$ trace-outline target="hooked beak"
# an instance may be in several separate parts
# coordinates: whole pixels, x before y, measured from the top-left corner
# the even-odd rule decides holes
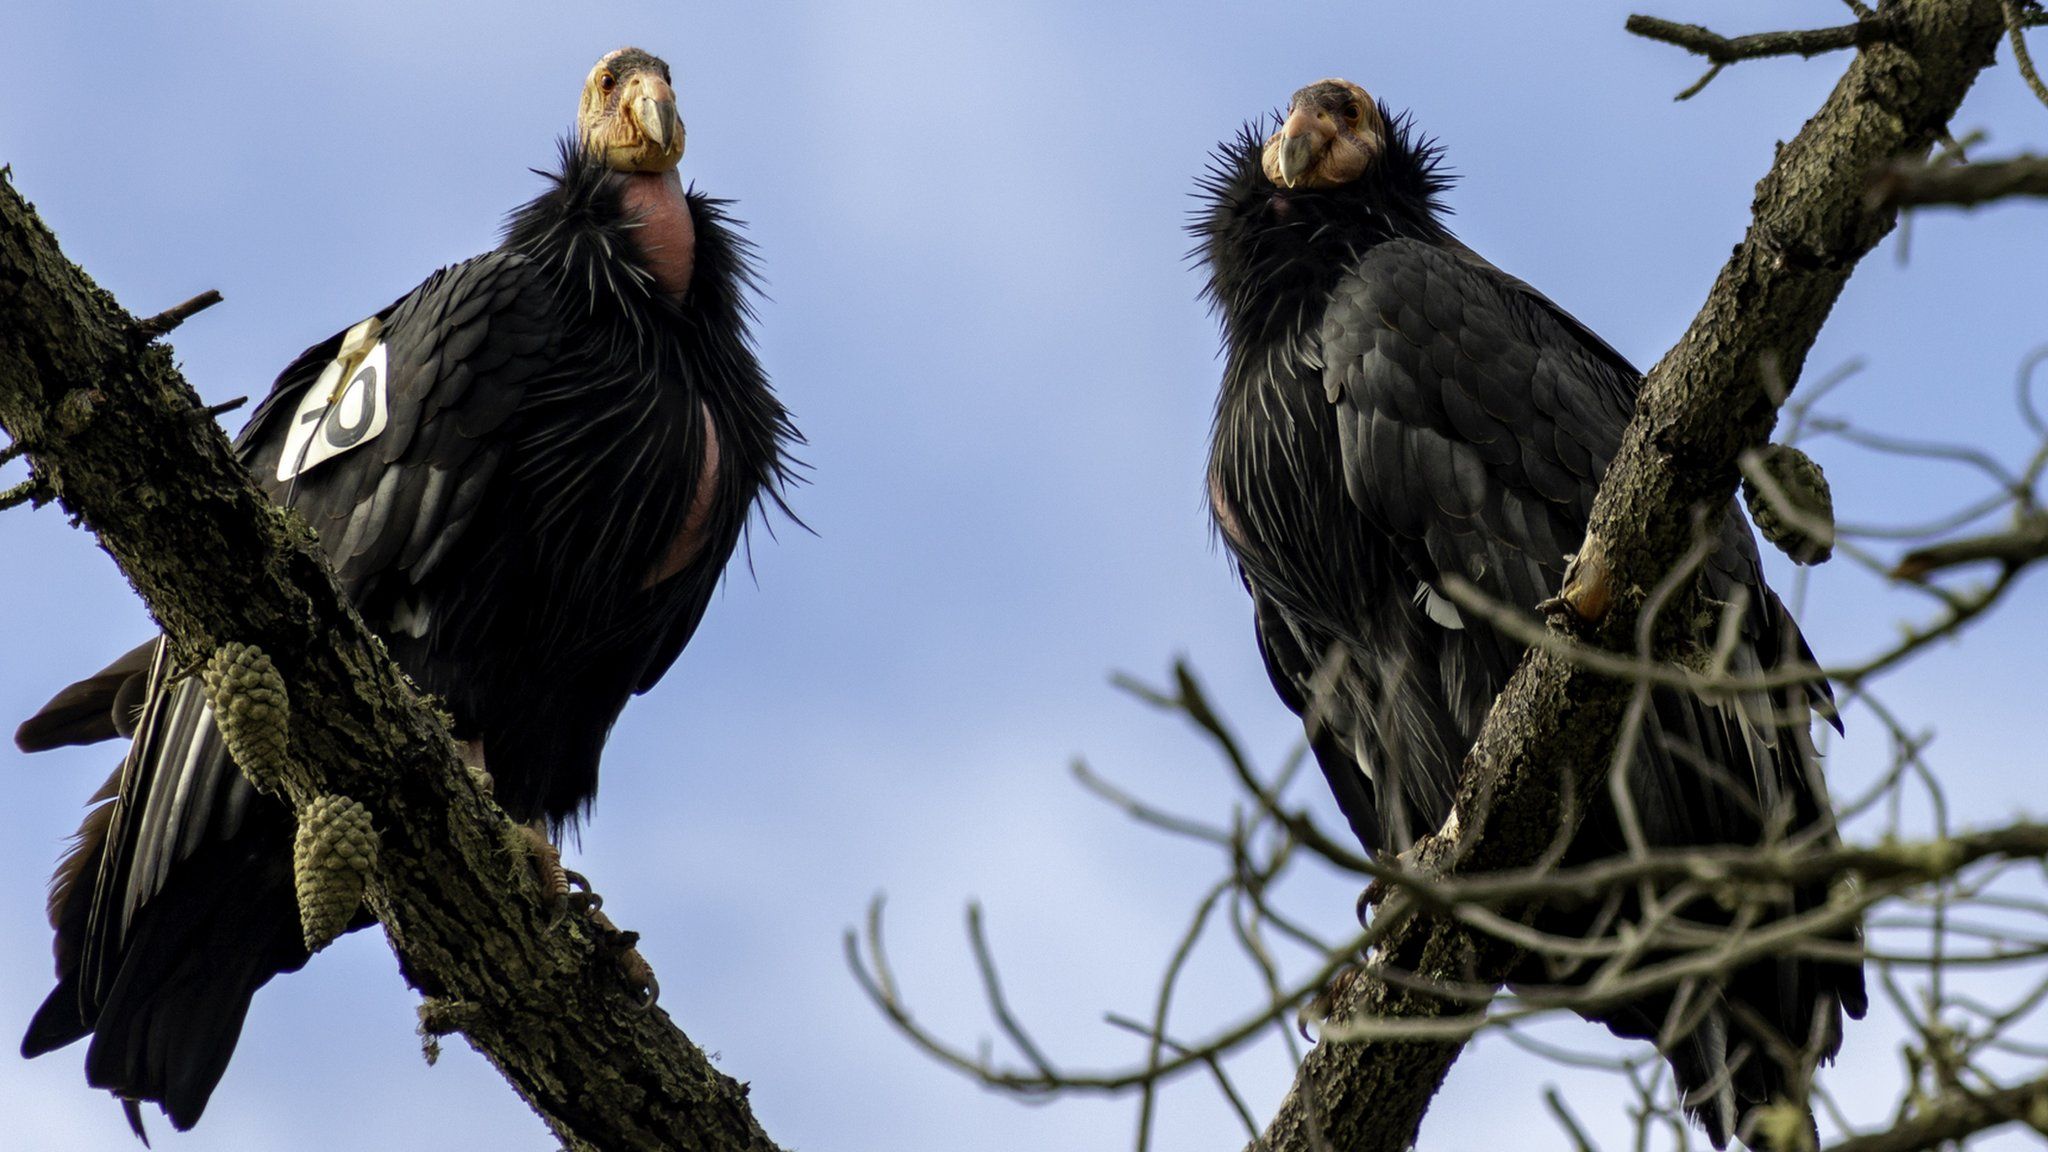
[[[1291,188],[1297,186],[1310,172],[1323,152],[1336,137],[1336,126],[1328,112],[1318,108],[1312,109],[1298,105],[1291,108],[1278,136],[1278,166],[1280,170],[1280,183]]]
[[[657,77],[647,76],[635,78],[632,90],[623,96],[622,109],[651,147],[653,167],[671,166],[683,154],[685,131],[679,117],[675,95],[671,86]]]

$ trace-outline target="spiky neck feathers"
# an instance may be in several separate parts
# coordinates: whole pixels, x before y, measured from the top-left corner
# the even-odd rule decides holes
[[[631,181],[649,177],[613,171],[572,136],[561,141],[558,172],[539,172],[554,185],[510,215],[502,246],[550,266],[564,301],[581,301],[610,344],[610,355],[670,364],[711,409],[717,422],[724,465],[747,473],[761,500],[795,519],[782,499],[798,467],[789,450],[802,441],[759,364],[752,343],[753,299],[760,292],[753,246],[727,211],[729,203],[690,189],[682,193],[693,237],[687,293],[678,297],[663,289],[661,269],[644,258],[637,237],[643,219],[634,206]]]
[[[1453,180],[1440,166],[1440,148],[1413,132],[1408,116],[1397,116],[1381,104],[1380,113],[1388,127],[1384,149],[1360,178],[1337,187],[1288,190],[1277,185],[1262,172],[1262,146],[1275,127],[1272,121],[1250,123],[1215,152],[1199,188],[1202,202],[1188,228],[1199,242],[1195,254],[1210,271],[1204,294],[1223,322],[1227,338],[1234,347],[1282,336],[1304,321],[1362,251],[1389,238],[1408,237],[1441,244],[1452,236],[1440,219],[1449,213],[1439,198]]]

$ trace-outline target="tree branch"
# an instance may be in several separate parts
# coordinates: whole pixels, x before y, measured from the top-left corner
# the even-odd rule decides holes
[[[1718,65],[1765,57],[1796,55],[1808,58],[1833,51],[1867,46],[1889,38],[1891,25],[1880,18],[1863,19],[1847,25],[1817,29],[1759,33],[1729,38],[1698,25],[1685,24],[1639,14],[1629,16],[1624,26],[1629,33],[1683,48]]]
[[[773,1150],[748,1109],[746,1087],[715,1069],[662,1012],[642,1010],[634,984],[618,965],[619,934],[599,932],[577,917],[555,926],[529,869],[508,862],[509,821],[462,769],[446,727],[353,611],[304,521],[272,504],[255,485],[162,346],[136,339],[139,323],[65,257],[29,204],[0,176],[0,424],[27,450],[37,481],[96,534],[163,627],[181,666],[192,667],[226,641],[255,644],[269,654],[288,686],[290,763],[282,783],[295,810],[326,794],[343,794],[366,806],[382,842],[366,900],[385,928],[406,980],[428,998],[421,1011],[423,1034],[461,1033],[491,1061],[571,1149]],[[197,309],[202,298],[164,315],[174,320]]]
[[[1563,597],[1586,617],[1568,629],[1613,649],[1632,650],[1644,601],[1688,547],[1694,508],[1723,506],[1734,496],[1739,452],[1767,441],[1781,400],[1765,382],[1792,381],[1853,268],[1895,224],[1895,215],[1865,207],[1865,173],[1897,157],[1923,155],[1942,132],[1979,71],[1990,64],[2005,23],[1998,0],[1891,0],[1881,15],[1897,32],[1859,53],[1820,111],[1783,149],[1756,191],[1753,222],[1682,341],[1650,372],[1619,452],[1602,481],[1586,539],[1567,577]],[[1633,687],[1540,649],[1530,652],[1493,708],[1466,765],[1452,838],[1430,837],[1417,847],[1416,865],[1443,875],[1528,867],[1571,829],[1605,779],[1599,772],[1562,768],[1607,764]],[[1305,1058],[1290,1093],[1258,1145],[1264,1152],[1307,1152],[1324,1148],[1395,1152],[1411,1144],[1430,1099],[1463,1046],[1459,1040],[1404,1039],[1320,1045]],[[1419,912],[1388,934],[1376,962],[1435,980],[1499,983],[1511,969],[1515,951],[1439,914]],[[1335,997],[1332,1020],[1377,1016],[1426,1020],[1463,1010],[1444,999],[1377,979],[1369,968]],[[1688,639],[1674,623],[1695,615],[1684,610],[1665,613],[1651,636],[1656,653],[1670,655]]]
[[[2006,531],[1943,542],[1910,552],[1900,560],[1891,573],[1896,579],[1923,580],[1935,572],[1970,563],[1996,562],[2009,571],[2048,558],[2048,513],[2034,512],[2026,515],[2012,528]]]
[[[1891,207],[1935,204],[1967,207],[2011,196],[2048,196],[2048,157],[2024,154],[2004,160],[1956,164],[1930,164],[1898,161],[1879,170],[1871,185],[1870,196],[1874,204]]]
[[[1986,1095],[1952,1091],[1889,1129],[1847,1139],[1829,1147],[1826,1152],[1929,1152],[2006,1123],[2025,1122],[2043,1135],[2048,1135],[2048,1076]]]

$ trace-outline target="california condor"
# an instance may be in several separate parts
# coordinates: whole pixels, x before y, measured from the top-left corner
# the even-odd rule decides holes
[[[511,817],[557,836],[589,809],[608,732],[629,697],[653,687],[691,638],[756,505],[781,502],[796,433],[751,347],[753,255],[721,202],[684,187],[676,170],[686,140],[666,63],[628,47],[601,58],[582,85],[576,131],[562,143],[549,189],[512,215],[497,249],[439,271],[397,301],[304,352],[284,370],[236,443],[257,481],[311,523],[349,595],[407,673],[444,702],[460,739]],[[227,1065],[255,990],[309,960],[294,901],[290,814],[231,764],[197,678],[177,679],[157,640],[60,694],[16,733],[24,751],[130,736],[128,756],[100,793],[51,885],[58,983],[30,1024],[22,1051],[32,1057],[88,1036],[87,1081],[120,1097],[140,1134],[139,1101],[156,1101],[180,1130],[196,1123]]]
[[[1596,489],[1632,414],[1642,375],[1604,341],[1533,288],[1487,263],[1446,229],[1438,149],[1354,83],[1327,79],[1297,91],[1277,123],[1250,126],[1216,153],[1193,226],[1227,349],[1206,483],[1214,522],[1254,602],[1257,640],[1276,691],[1303,720],[1321,768],[1356,836],[1373,853],[1399,853],[1447,821],[1467,751],[1523,652],[1522,644],[1455,606],[1444,579],[1458,575],[1498,601],[1530,611],[1558,594],[1568,558],[1583,538]],[[1809,725],[1812,711],[1834,716],[1824,683],[1712,701],[1671,689],[1656,690],[1627,774],[1638,823],[1653,847],[1750,843],[1805,832],[1832,838],[1830,807]],[[1867,1004],[1860,964],[1788,958],[1751,963],[1708,992],[1704,1010],[1666,1031],[1673,997],[1660,996],[1599,1015],[1619,1035],[1664,1038],[1687,1108],[1721,1147],[1757,1107],[1787,1094],[1788,1077],[1756,1029],[1829,1057],[1840,1047],[1842,1011],[1861,1017]],[[1730,501],[1704,572],[1708,595],[1741,613],[1730,671],[1753,675],[1812,659],[1794,621],[1764,580],[1752,534]],[[1591,811],[1565,857],[1570,864],[1627,851],[1614,807]],[[1538,926],[1567,938],[1591,931],[1590,912],[1552,910]],[[1779,910],[1780,915],[1824,903],[1825,887],[1809,883]],[[1706,906],[1687,913],[1726,924],[1727,912]]]

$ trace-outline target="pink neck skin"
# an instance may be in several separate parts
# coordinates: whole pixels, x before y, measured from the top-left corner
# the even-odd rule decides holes
[[[672,170],[661,173],[636,173],[626,176],[625,207],[640,223],[633,235],[643,260],[663,291],[679,299],[689,288],[694,266],[695,226],[677,173]],[[648,588],[671,577],[693,564],[702,554],[707,543],[709,517],[720,480],[720,446],[716,425],[707,406],[703,410],[705,440],[700,468],[684,524],[660,563],[641,585]]]
[[[623,203],[630,217],[637,218],[640,226],[632,232],[644,262],[663,291],[678,298],[687,292],[694,268],[695,230],[678,172],[671,170],[659,173],[627,173]]]
[[[708,541],[708,521],[720,480],[720,445],[716,426],[708,406],[703,406],[704,446],[700,470],[685,517],[685,523],[660,563],[641,585],[649,588],[684,570],[698,559]]]

